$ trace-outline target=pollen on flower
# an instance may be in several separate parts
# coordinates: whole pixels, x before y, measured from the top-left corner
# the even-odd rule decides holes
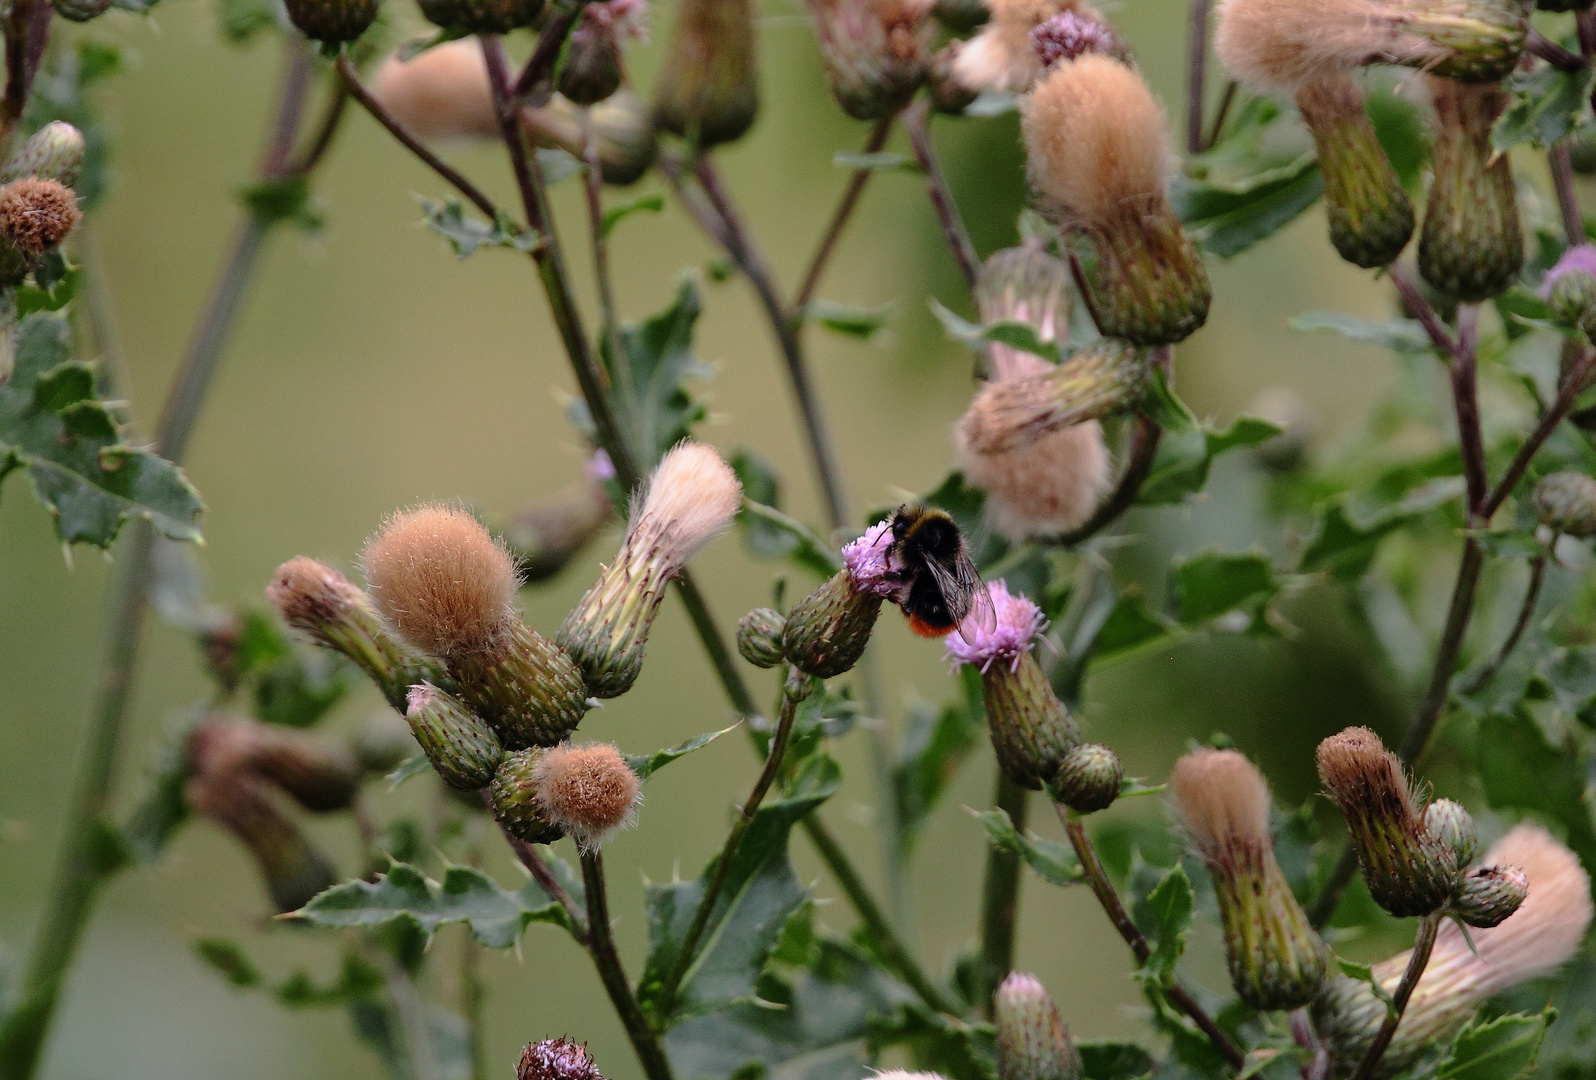
[[[976,665],[984,674],[996,661],[1004,661],[1013,669],[1018,666],[1020,659],[1032,649],[1036,640],[1046,629],[1048,624],[1039,607],[1025,596],[1010,593],[1005,582],[1001,580],[987,584],[987,594],[996,618],[990,628],[983,628],[974,611],[945,640],[945,655],[955,669],[960,664]]]
[[[1269,813],[1270,799],[1267,785],[1261,773],[1244,755],[1236,751],[1203,748],[1183,756],[1176,764],[1168,781],[1172,805],[1198,850],[1210,861],[1224,860],[1229,852],[1243,846],[1254,850],[1270,847]]]
[[[891,516],[869,528],[862,536],[843,547],[841,555],[856,589],[888,599],[895,598],[902,589],[895,577],[890,553],[894,541]]]
[[[1073,60],[1087,53],[1104,53],[1112,51],[1116,43],[1113,33],[1105,24],[1083,16],[1074,11],[1065,11],[1044,21],[1031,30],[1032,45],[1043,67],[1050,67],[1061,60]]]
[[[19,250],[30,255],[39,255],[60,244],[82,219],[74,192],[56,181],[29,177],[13,181],[0,188],[0,232]]]
[[[525,1047],[517,1068],[517,1080],[604,1080],[588,1052],[585,1043],[580,1044],[567,1037],[540,1040]]]
[[[361,560],[374,603],[393,630],[423,653],[447,658],[492,652],[513,619],[511,603],[519,581],[511,555],[469,513],[453,507],[434,503],[393,515],[366,545]]]
[[[265,591],[268,600],[290,626],[303,632],[314,633],[322,626],[339,620],[350,610],[366,601],[364,593],[340,572],[314,559],[300,556],[281,564]]]
[[[498,137],[499,129],[481,47],[469,39],[440,44],[406,61],[393,55],[384,61],[372,81],[371,92],[381,105],[415,135],[425,140],[473,137]]]
[[[617,749],[608,743],[575,745],[564,743],[547,751],[532,771],[537,804],[550,822],[567,832],[584,852],[598,849],[616,832],[634,822],[636,809],[641,800],[640,782]]]

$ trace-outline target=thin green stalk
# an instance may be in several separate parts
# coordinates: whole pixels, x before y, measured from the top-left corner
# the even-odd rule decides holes
[[[1349,1080],[1370,1080],[1396,1032],[1411,996],[1421,978],[1430,958],[1442,915],[1435,913],[1422,918],[1408,966],[1401,981],[1392,996],[1386,1017],[1374,1040],[1352,1074]]]
[[[1022,862],[1016,852],[991,845],[987,854],[981,919],[980,986],[980,1003],[986,1014],[991,1014],[993,996],[998,986],[1013,968]],[[1016,831],[1023,836],[1027,823],[1029,791],[1013,782],[1000,767],[997,771],[995,801],[997,808],[1006,813]]]
[[[1548,557],[1544,552],[1532,559],[1530,566],[1530,578],[1514,624],[1509,634],[1485,668],[1464,687],[1464,693],[1473,694],[1484,688],[1491,681],[1514,650],[1532,619],[1543,583]]]
[[[588,947],[605,988],[634,1048],[648,1080],[673,1080],[670,1065],[657,1037],[638,1004],[616,950],[611,930],[601,852],[595,851],[581,856],[590,928]]]
[[[130,522],[110,592],[103,657],[86,745],[66,817],[60,860],[21,982],[17,1004],[0,1028],[0,1080],[29,1080],[38,1067],[64,983],[89,920],[100,887],[120,865],[107,835],[105,816],[118,763],[122,729],[126,721],[145,610],[145,585],[154,537],[145,521]],[[253,214],[239,230],[169,393],[156,433],[154,450],[175,463],[182,463],[200,410],[271,224]],[[287,63],[280,98],[261,164],[262,179],[282,177],[303,113],[311,69],[306,42],[296,36],[286,39]]]

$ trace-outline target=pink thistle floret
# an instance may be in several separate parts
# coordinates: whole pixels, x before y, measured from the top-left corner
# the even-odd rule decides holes
[[[1022,657],[1030,651],[1048,624],[1039,607],[1025,596],[1011,594],[1003,580],[989,583],[986,590],[996,617],[990,629],[983,629],[980,624],[984,619],[972,612],[946,639],[946,657],[956,671],[959,664],[977,665],[983,674],[999,659],[1007,660],[1011,671],[1017,668]]]
[[[1033,48],[1044,67],[1049,67],[1061,60],[1073,60],[1087,53],[1106,53],[1112,51],[1115,43],[1112,31],[1102,23],[1083,17],[1072,11],[1064,11],[1035,26],[1030,33]]]
[[[1580,272],[1596,277],[1596,245],[1585,243],[1571,247],[1564,252],[1557,262],[1544,276],[1541,291],[1542,298],[1547,298],[1558,280],[1569,273]]]
[[[892,532],[893,517],[889,517],[868,529],[861,537],[842,548],[842,558],[856,589],[888,599],[895,599],[903,587],[894,572],[891,555],[894,538]]]
[[[615,480],[617,474],[610,456],[606,450],[599,448],[592,453],[585,465],[585,471],[592,480],[599,482],[605,482]]]

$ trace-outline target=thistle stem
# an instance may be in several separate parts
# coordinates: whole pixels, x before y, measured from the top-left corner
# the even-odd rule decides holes
[[[1542,587],[1548,556],[1543,552],[1531,561],[1529,582],[1515,622],[1510,632],[1490,662],[1464,689],[1464,693],[1473,694],[1484,688],[1491,681],[1514,650],[1531,621]]]
[[[554,68],[566,39],[585,9],[586,0],[573,0],[554,8],[539,36],[529,59],[516,80],[512,96],[517,101],[528,100],[540,105],[549,96]]]
[[[1576,398],[1585,387],[1596,364],[1596,349],[1587,348],[1579,361],[1563,381],[1553,405],[1546,411],[1486,500],[1480,516],[1487,523],[1510,494],[1543,444],[1572,408]]]
[[[980,260],[961,217],[930,135],[928,123],[929,102],[923,99],[904,111],[904,122],[916,160],[926,177],[929,197],[966,284],[972,291],[975,287],[980,265]]]
[[[798,690],[808,678],[793,672],[785,689],[779,718],[764,766],[728,835],[715,865],[715,872],[698,905],[680,946],[676,960],[662,981],[660,995],[662,1001],[670,1004],[694,960],[698,946],[729,875],[732,862],[758,808],[778,774],[784,759],[798,705],[802,698]]]
[[[1571,158],[1566,138],[1554,144],[1548,152],[1548,162],[1558,206],[1567,241],[1571,246],[1586,242],[1586,233],[1583,218],[1578,204]]]
[[[1212,148],[1218,141],[1222,132],[1230,110],[1238,93],[1239,85],[1236,80],[1232,79],[1227,81],[1209,131],[1203,145],[1204,150]]]
[[[1190,0],[1189,8],[1190,18],[1188,57],[1187,135],[1187,153],[1199,154],[1204,148],[1204,125],[1209,9],[1209,0]]]
[[[36,1071],[61,993],[101,885],[119,868],[104,855],[103,830],[129,705],[146,607],[145,586],[154,539],[147,522],[131,521],[111,588],[100,673],[86,745],[67,812],[59,861],[14,1008],[0,1027],[0,1080],[28,1080]],[[156,452],[180,465],[271,223],[254,213],[240,228],[164,404],[154,442]],[[285,73],[261,165],[261,180],[282,177],[302,115],[310,68],[305,40],[295,34],[285,40]]]
[[[6,73],[4,96],[0,101],[0,150],[9,142],[24,112],[37,66],[36,53],[32,45],[33,29],[40,7],[46,21],[51,13],[51,6],[43,0],[14,0],[4,17],[3,27]]]
[[[1056,803],[1055,809],[1066,830],[1089,886],[1111,921],[1140,963],[1145,963],[1152,953],[1152,949],[1123,906],[1088,837],[1081,816]],[[1209,1039],[1216,1049],[1233,1068],[1240,1069],[1244,1064],[1244,1054],[1232,1039],[1202,1008],[1180,984],[1172,981],[1164,990],[1170,1001],[1183,1011]]]
[[[1478,400],[1476,355],[1478,306],[1464,303],[1458,307],[1454,355],[1450,367],[1454,408],[1463,460],[1470,525],[1476,524],[1475,520],[1487,497],[1488,480]]]
[[[1395,1034],[1410,998],[1428,963],[1435,943],[1441,915],[1437,913],[1424,916],[1421,920],[1409,963],[1392,997],[1387,1015],[1369,1048],[1351,1076],[1349,1080],[1369,1080]]]
[[[590,929],[588,947],[605,988],[634,1048],[648,1080],[673,1080],[670,1065],[656,1035],[639,1006],[617,952],[611,931],[605,880],[601,852],[596,851],[581,855]]]
[[[1526,42],[1526,51],[1538,57],[1560,71],[1573,73],[1581,70],[1586,64],[1585,58],[1552,41],[1533,28],[1529,30]]]
[[[993,994],[1013,966],[1021,870],[1021,860],[1016,852],[990,845],[987,853],[981,922],[982,932],[980,959],[980,1004],[986,1015],[991,1016]],[[1006,814],[1017,833],[1023,835],[1027,825],[1028,791],[1013,781],[998,767],[994,800],[997,808]]]
[[[854,211],[873,170],[868,168],[857,168],[852,173],[822,238],[812,258],[791,306],[791,318],[795,321],[802,319],[804,309],[813,298],[820,280],[839,239]],[[881,118],[871,130],[861,152],[868,155],[878,153],[885,144],[896,118],[894,114]]]

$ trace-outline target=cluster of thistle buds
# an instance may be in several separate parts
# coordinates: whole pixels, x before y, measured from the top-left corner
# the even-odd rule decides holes
[[[667,452],[635,503],[619,553],[549,641],[520,619],[512,604],[521,579],[510,551],[466,511],[440,504],[395,513],[368,542],[361,557],[368,588],[362,589],[332,568],[302,556],[282,565],[266,594],[288,624],[317,644],[340,652],[363,670],[407,720],[419,746],[445,784],[463,791],[484,790],[503,829],[526,842],[549,843],[568,835],[584,850],[595,848],[633,820],[640,797],[640,782],[616,747],[605,743],[572,744],[571,737],[594,699],[614,697],[629,690],[640,673],[649,632],[669,583],[697,550],[726,529],[740,504],[740,485],[716,450],[688,441]]]
[[[0,168],[0,385],[9,379],[14,367],[18,322],[17,288],[33,274],[78,225],[82,217],[74,190],[85,159],[86,143],[80,132],[70,124],[56,121],[39,128]]]

